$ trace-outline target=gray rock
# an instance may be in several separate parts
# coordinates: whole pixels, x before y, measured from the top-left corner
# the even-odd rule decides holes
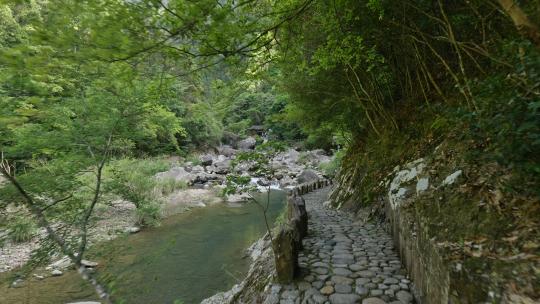
[[[353,292],[352,291],[352,287],[350,285],[336,284],[334,287],[336,293],[341,293],[345,294]]]
[[[354,281],[355,280],[346,277],[340,276],[332,276],[331,281],[335,283],[336,284],[351,285]]]
[[[318,304],[321,304],[326,302],[328,298],[325,296],[318,294],[312,296],[313,300]]]
[[[204,166],[208,166],[212,165],[213,161],[213,159],[212,155],[208,154],[204,155],[203,154],[200,158],[201,165]]]
[[[359,303],[361,299],[361,297],[357,295],[353,294],[332,294],[329,298],[331,303],[334,304],[352,304]]]
[[[247,150],[254,149],[256,145],[256,139],[252,137],[249,137],[245,139],[238,142],[238,148],[243,150]]]
[[[361,276],[359,277],[368,278],[372,278],[376,276],[375,272],[368,270],[364,270],[366,271],[360,271],[357,273]]]
[[[400,282],[397,279],[393,278],[387,278],[382,282],[387,285],[397,284]]]
[[[369,291],[368,289],[362,286],[356,286],[355,292],[360,295],[367,295]]]
[[[409,289],[408,284],[403,283],[399,283],[399,287],[402,289],[407,290]]]
[[[362,301],[362,304],[386,304],[386,302],[381,299],[373,297],[369,298],[367,298]]]
[[[396,296],[397,299],[403,303],[407,304],[412,302],[413,298],[413,297],[409,292],[401,290],[402,291],[398,291],[395,296]]]
[[[297,290],[287,290],[282,293],[281,298],[286,299],[295,299],[299,297],[299,291]]]
[[[228,174],[230,171],[231,161],[227,159],[226,160],[220,161],[215,163],[213,171],[218,174]]]
[[[298,283],[298,288],[300,291],[304,291],[309,289],[311,288],[311,284],[308,282],[303,281]]]
[[[319,177],[317,173],[313,170],[309,169],[307,169],[303,171],[302,172],[297,178],[298,183],[305,183],[315,181],[319,179]]]
[[[279,294],[271,293],[265,299],[263,303],[264,304],[278,304],[280,301]]]
[[[344,268],[335,268],[334,270],[333,268],[333,273],[337,275],[344,276],[349,276],[353,273],[349,270]]]
[[[324,275],[328,273],[328,269],[326,268],[318,267],[320,268],[316,268],[312,270],[315,273],[322,275]]]
[[[230,146],[228,145],[223,145],[217,148],[219,154],[221,154],[227,157],[230,157],[236,154],[238,152]]]
[[[384,291],[383,293],[383,290],[377,289],[373,289],[370,291],[370,295],[374,296],[378,296],[383,295]]]

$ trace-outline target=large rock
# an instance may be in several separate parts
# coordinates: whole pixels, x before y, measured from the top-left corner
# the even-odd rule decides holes
[[[191,169],[191,173],[196,174],[196,173],[200,173],[204,172],[204,167],[203,167],[199,165],[195,166],[194,165]]]
[[[293,149],[290,149],[283,155],[283,159],[287,161],[288,162],[292,162],[296,163],[298,160],[300,156],[300,153],[297,151]]]
[[[225,160],[217,162],[214,164],[214,168],[213,171],[218,174],[227,174],[230,172],[231,162],[230,160],[226,159]]]
[[[299,271],[298,256],[299,249],[297,247],[297,241],[298,237],[295,233],[294,229],[288,226],[284,226],[278,232],[273,241],[273,245],[275,256],[275,263],[278,283],[287,284],[293,281],[295,274]]]
[[[319,179],[319,178],[318,174],[313,170],[309,169],[305,169],[297,178],[297,180],[299,184],[315,181]]]
[[[179,166],[171,168],[167,171],[158,173],[156,174],[156,178],[161,179],[173,179],[178,181],[182,180],[191,181],[192,178],[191,173],[187,172],[183,167],[177,167]]]
[[[227,145],[223,145],[217,148],[219,154],[226,155],[224,156],[230,157],[236,154],[237,152],[237,150],[233,149],[231,146]]]
[[[300,196],[290,196],[288,199],[288,205],[287,203],[288,211],[288,217],[297,233],[297,236],[299,237],[297,245],[301,250],[302,244],[302,239],[307,236],[308,230],[308,216],[304,199]]]
[[[256,139],[252,137],[249,137],[245,139],[238,142],[238,148],[243,150],[247,150],[254,149],[256,145]]]
[[[208,154],[204,155],[203,154],[200,158],[201,164],[203,166],[208,166],[212,165],[213,159],[212,155]]]

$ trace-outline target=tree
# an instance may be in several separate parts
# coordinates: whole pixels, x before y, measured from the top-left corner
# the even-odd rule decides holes
[[[275,170],[272,165],[272,162],[277,153],[285,150],[285,146],[281,142],[270,141],[259,145],[254,151],[240,152],[232,163],[232,168],[231,172],[235,172],[238,165],[248,166],[255,176],[266,179],[266,195],[264,201],[256,197],[253,194],[259,191],[257,185],[251,183],[251,175],[241,175],[233,173],[227,175],[226,186],[223,191],[224,195],[240,194],[245,193],[250,197],[250,201],[255,204],[260,208],[271,243],[273,244],[272,230],[267,216],[267,212],[269,208],[271,191],[271,182],[275,180]]]

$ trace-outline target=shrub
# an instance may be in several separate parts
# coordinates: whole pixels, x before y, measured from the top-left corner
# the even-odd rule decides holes
[[[177,190],[182,189],[187,189],[188,185],[187,182],[182,180],[178,181],[173,178],[166,178],[158,181],[158,183],[157,187],[159,188],[161,195],[167,195],[172,193]]]
[[[16,217],[12,222],[8,224],[9,234],[10,238],[13,242],[18,243],[26,242],[30,240],[35,236],[37,232],[37,228],[31,218],[25,217]]]
[[[137,160],[131,159],[124,159],[113,162],[109,171],[111,176],[106,185],[107,190],[122,197],[122,198],[131,202],[135,205],[137,209],[138,223],[143,226],[150,226],[155,225],[159,222],[160,214],[161,196],[163,192],[172,191],[180,185],[169,181],[158,181],[154,176],[157,172],[168,170],[169,166],[164,160],[148,159]]]
[[[186,162],[191,162],[193,166],[196,166],[201,164],[200,156],[195,154],[190,154],[186,156],[185,161]]]
[[[344,153],[345,150],[339,150],[341,151],[337,151],[331,161],[329,162],[319,164],[319,168],[323,173],[325,175],[332,178],[336,176],[338,170],[341,165],[341,161],[343,157]]]

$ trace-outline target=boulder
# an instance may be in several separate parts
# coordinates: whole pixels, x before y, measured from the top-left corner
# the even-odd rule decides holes
[[[159,179],[168,179],[170,178],[178,181],[181,180],[190,180],[190,173],[186,171],[183,167],[182,167],[177,166],[172,168],[167,171],[158,173],[154,176]]]
[[[284,176],[283,178],[279,180],[280,187],[283,188],[294,185],[295,183],[295,181],[291,178],[288,176]]]
[[[191,173],[199,173],[204,172],[204,167],[203,167],[199,165],[195,166],[194,165],[191,169]]]
[[[297,178],[298,183],[301,183],[299,184],[315,181],[319,179],[319,178],[318,174],[313,170],[309,169],[307,169],[303,171],[302,172]]]
[[[212,165],[213,161],[213,159],[212,155],[208,154],[207,154],[200,156],[200,161],[202,166],[208,166]]]
[[[306,208],[305,201],[301,196],[293,196],[288,198],[288,216],[294,226],[294,227],[297,232],[299,238],[297,246],[301,248],[302,246],[302,239],[307,236],[308,230],[308,216]]]
[[[295,274],[299,271],[298,258],[298,250],[296,241],[298,238],[295,234],[295,230],[288,226],[284,226],[278,232],[273,241],[273,246],[275,254],[275,263],[278,283],[287,284],[293,281]]]
[[[238,148],[242,150],[247,150],[254,149],[256,145],[256,139],[252,137],[249,137],[245,139],[238,142]]]
[[[64,273],[62,271],[55,269],[56,270],[52,270],[51,275],[54,276],[60,276]]]
[[[231,161],[227,159],[226,160],[220,161],[215,163],[213,171],[218,174],[228,174],[230,171]]]
[[[233,149],[231,146],[227,145],[223,145],[217,148],[218,153],[224,155],[228,157],[230,157],[236,154],[237,152],[237,150]]]

